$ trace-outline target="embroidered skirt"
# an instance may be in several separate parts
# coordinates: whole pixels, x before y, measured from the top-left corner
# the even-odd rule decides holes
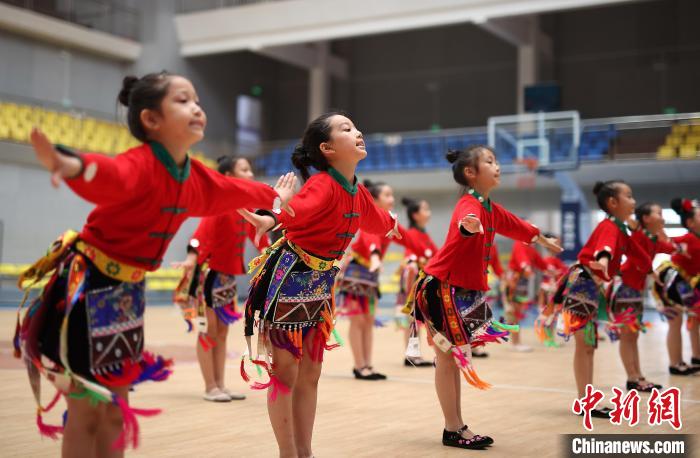
[[[349,316],[363,314],[374,314],[374,309],[378,300],[381,296],[379,290],[379,272],[370,272],[367,267],[354,260],[347,265],[338,282],[338,315]]]
[[[338,268],[332,265],[332,261],[326,259],[328,270],[316,270],[310,267],[288,243],[284,243],[271,250],[267,259],[259,272],[251,281],[251,286],[246,304],[246,336],[252,336],[257,316],[260,334],[274,346],[290,351],[297,359],[301,358],[303,340],[311,329],[317,329],[315,345],[311,357],[320,361],[328,338],[333,329],[335,311],[334,296],[334,283]]]

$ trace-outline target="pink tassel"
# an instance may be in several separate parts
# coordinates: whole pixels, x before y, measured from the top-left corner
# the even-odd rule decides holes
[[[465,368],[468,366],[468,362],[462,351],[456,347],[452,347],[451,352],[453,356],[453,357],[458,363],[460,368]]]
[[[636,317],[634,309],[630,307],[621,313],[614,317],[614,325],[631,325],[637,322]]]
[[[268,394],[270,400],[274,402],[276,400],[278,393],[285,395],[290,394],[290,389],[275,376],[274,375],[271,377],[272,389]]]
[[[64,429],[62,426],[58,426],[48,425],[44,423],[42,417],[40,409],[37,413],[36,422],[39,432],[41,436],[48,437],[54,440],[57,440],[59,435],[63,433]]]
[[[286,394],[290,393],[290,389],[276,377],[277,376],[272,375],[267,383],[263,384],[259,382],[255,382],[250,388],[257,390],[262,390],[270,388],[268,395],[269,399],[273,402],[276,400],[279,393],[286,395]]]
[[[160,413],[162,409],[138,409],[130,407],[125,400],[113,394],[113,403],[119,407],[122,414],[123,424],[121,433],[113,445],[114,450],[123,450],[131,444],[132,448],[137,448],[139,441],[139,432],[140,428],[136,416],[144,416],[148,417],[156,415]]]
[[[252,386],[251,384],[251,389],[256,390],[263,390],[267,389],[272,386],[272,379],[266,383],[261,383],[256,381]]]

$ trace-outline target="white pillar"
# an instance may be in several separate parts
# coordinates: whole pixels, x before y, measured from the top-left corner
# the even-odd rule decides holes
[[[524,98],[524,91],[525,87],[537,83],[537,61],[536,54],[537,50],[533,44],[526,44],[517,46],[517,109],[518,113],[524,113],[525,109]]]
[[[316,43],[317,59],[315,65],[309,69],[308,115],[309,121],[314,119],[329,109],[330,91],[330,75],[328,70],[329,50],[329,46],[327,42]]]

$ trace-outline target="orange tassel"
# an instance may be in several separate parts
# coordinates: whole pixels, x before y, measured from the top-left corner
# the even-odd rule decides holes
[[[545,338],[544,327],[543,323],[539,320],[536,320],[534,325],[534,329],[536,334],[536,336],[540,342],[544,342]]]
[[[568,336],[569,334],[570,336],[570,320],[569,313],[563,311],[562,316],[563,334]]]
[[[470,374],[475,383],[475,387],[479,389],[485,390],[491,388],[491,384],[488,383],[479,378],[473,367],[468,367],[467,370]]]
[[[299,357],[301,358],[303,353],[302,336],[302,331],[301,329],[297,329],[296,331],[295,329],[295,341],[296,349],[297,347],[299,353]]]

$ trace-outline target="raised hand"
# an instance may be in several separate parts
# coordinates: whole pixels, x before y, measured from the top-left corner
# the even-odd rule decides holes
[[[294,210],[288,204],[291,199],[296,193],[296,189],[297,177],[292,171],[279,178],[274,188],[277,192],[280,198],[282,207],[291,217],[295,216]]]
[[[391,212],[389,212],[392,217],[393,219],[394,217],[394,226],[391,231],[388,232],[385,236],[385,237],[390,238],[394,238],[398,240],[402,239],[402,236],[399,230],[397,217]]]
[[[563,248],[557,244],[557,238],[550,238],[540,235],[536,241],[540,245],[556,253],[559,253],[563,251]]]
[[[259,215],[251,212],[245,209],[238,209],[237,212],[245,219],[256,228],[254,239],[255,246],[259,246],[260,240],[264,234],[275,226],[275,219],[268,215]]]
[[[41,130],[35,128],[31,131],[30,140],[35,151],[37,158],[43,167],[47,169],[51,174],[51,185],[56,188],[59,186],[61,179],[73,177],[79,174],[81,169],[82,165],[79,159],[74,157],[65,156],[59,153]]]
[[[187,271],[191,271],[194,267],[196,263],[197,259],[197,255],[191,252],[184,261],[179,261],[171,262],[170,266],[173,268],[179,268],[183,269]]]
[[[608,270],[609,258],[607,257],[603,257],[598,260],[591,261],[589,264],[589,267],[595,270],[601,271],[605,279],[609,278],[608,274]]]
[[[468,214],[460,220],[460,226],[470,233],[474,234],[477,233],[483,234],[484,232],[483,226],[478,217],[474,214]]]
[[[379,270],[382,264],[381,261],[380,256],[375,253],[370,256],[370,260],[369,271],[373,273]]]

